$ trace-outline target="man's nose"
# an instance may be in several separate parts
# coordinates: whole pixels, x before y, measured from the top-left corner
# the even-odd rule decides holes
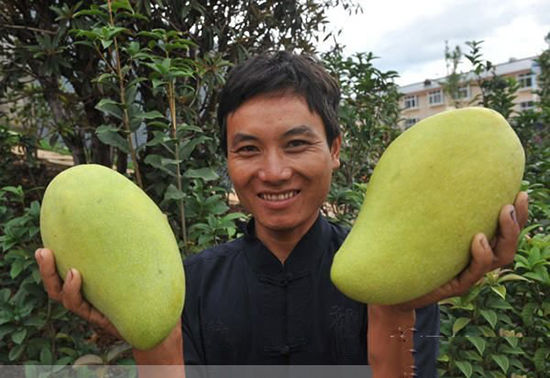
[[[266,156],[258,172],[258,176],[262,181],[267,182],[272,184],[276,184],[290,179],[292,174],[292,170],[286,159],[279,154],[273,153]]]

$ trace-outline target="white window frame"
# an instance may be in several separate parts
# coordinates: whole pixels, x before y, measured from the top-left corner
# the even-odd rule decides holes
[[[404,109],[415,109],[419,107],[418,96],[416,95],[407,95],[403,97]]]
[[[527,73],[523,73],[516,76],[516,81],[518,82],[519,86],[519,90],[531,90],[535,88],[535,75],[532,71]],[[528,80],[529,82],[530,80],[530,85],[526,85]]]
[[[461,86],[459,87],[457,93],[458,96],[454,96],[452,97],[456,100],[467,100],[470,98],[471,94],[470,85],[468,84],[469,85]]]
[[[433,90],[428,92],[428,102],[430,106],[435,106],[440,105],[444,103],[443,98],[443,94],[441,89],[436,89],[438,90]],[[436,99],[439,98],[439,100]]]

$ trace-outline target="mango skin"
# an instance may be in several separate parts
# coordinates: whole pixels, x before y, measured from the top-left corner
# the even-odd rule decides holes
[[[177,323],[183,308],[185,292],[185,283],[183,266],[177,243],[166,217],[149,197],[129,179],[107,167],[96,165],[78,165],[62,172],[53,179],[46,189],[42,204],[40,218],[40,230],[44,246],[54,251],[58,271],[63,279],[70,268],[76,268],[82,275],[82,288],[85,298],[110,319],[125,340],[135,348],[144,350],[152,348],[166,337]]]
[[[469,264],[471,243],[475,233],[482,232],[490,239],[494,236],[502,206],[513,202],[521,184],[525,160],[523,149],[517,136],[504,118],[493,110],[472,107],[443,112],[422,120],[395,139],[381,157],[372,175],[363,204],[352,229],[334,258],[331,270],[331,279],[340,291],[351,298],[364,303],[387,304],[401,303],[422,296],[452,279]]]

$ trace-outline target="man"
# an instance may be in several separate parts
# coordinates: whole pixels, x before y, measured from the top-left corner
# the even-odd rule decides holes
[[[339,364],[370,364],[376,377],[412,375],[414,371],[421,376],[434,376],[439,324],[437,300],[466,292],[487,271],[512,262],[520,229],[527,219],[527,198],[525,192],[518,195],[515,205],[504,206],[500,215],[500,230],[492,249],[484,234],[475,235],[472,242],[472,262],[457,278],[421,298],[395,306],[364,305],[353,301],[337,291],[330,281],[329,272],[333,256],[348,232],[328,222],[320,214],[320,207],[328,194],[333,170],[338,168],[341,140],[338,124],[339,88],[319,63],[308,57],[279,52],[255,57],[232,71],[221,94],[218,115],[229,175],[242,204],[253,216],[242,238],[208,250],[185,260],[187,288],[182,326],[177,326],[164,342],[150,351],[133,351],[137,364],[182,364],[182,327],[185,363],[219,365],[228,364],[301,364],[316,365]],[[45,286],[50,296],[81,316],[118,334],[111,322],[81,299],[80,290],[81,278],[76,270],[71,270],[63,286],[55,271],[53,255],[49,250],[38,250],[37,257]]]

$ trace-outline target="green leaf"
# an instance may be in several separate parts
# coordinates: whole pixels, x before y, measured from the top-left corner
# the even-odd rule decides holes
[[[496,286],[491,286],[491,290],[497,294],[503,299],[505,299],[506,295],[506,287],[502,285],[494,285]]]
[[[95,107],[97,109],[102,112],[107,114],[113,116],[118,119],[121,120],[123,119],[123,112],[119,103],[114,101],[110,99],[101,99]]]
[[[113,44],[113,40],[111,40],[101,39],[101,44],[103,48],[103,49],[107,49],[109,47]]]
[[[471,320],[470,318],[461,317],[461,318],[456,319],[454,323],[453,322],[452,332],[452,336],[454,336],[462,329],[468,324],[472,321]]]
[[[162,156],[154,154],[148,154],[144,160],[145,163],[163,171],[163,172],[167,173],[171,176],[176,177],[175,169],[174,171],[166,167],[165,160]]]
[[[11,311],[0,311],[0,325],[1,325],[12,322],[13,319],[13,315]]]
[[[185,193],[179,190],[172,184],[170,184],[167,189],[164,196],[164,200],[180,200],[185,198],[186,197]]]
[[[189,169],[185,172],[183,176],[187,178],[200,178],[204,180],[205,181],[210,181],[215,180],[219,178],[218,174],[211,168],[201,168],[199,169]]]
[[[535,368],[537,372],[542,372],[546,371],[546,366],[548,359],[550,355],[550,348],[543,347],[536,350],[534,354],[533,360],[535,365]]]
[[[14,343],[17,344],[21,344],[25,338],[27,334],[27,329],[25,328],[21,328],[11,334],[11,338]]]
[[[480,313],[484,318],[490,324],[492,329],[495,329],[496,324],[497,320],[497,315],[495,311],[491,310],[480,310]]]
[[[515,348],[518,344],[519,338],[514,336],[508,336],[503,338],[508,342],[511,347]]]
[[[473,371],[471,363],[466,361],[454,361],[455,364],[462,373],[463,373],[465,377],[469,378],[472,374]]]
[[[525,355],[525,351],[521,348],[516,346],[517,347],[512,347],[508,345],[503,344],[499,349],[499,352],[510,355],[518,355],[522,356]]]
[[[126,104],[131,104],[135,102],[137,91],[137,85],[130,85],[126,88],[125,97]]]
[[[10,275],[11,279],[15,279],[23,270],[24,266],[24,261],[21,260],[17,260],[13,262],[10,271]]]
[[[0,304],[7,303],[11,295],[11,291],[9,288],[5,288],[0,290]]]
[[[506,373],[509,367],[509,362],[508,357],[507,357],[503,355],[491,355],[492,358],[497,364],[503,372],[504,373]]]
[[[46,365],[51,365],[53,361],[53,358],[52,353],[49,347],[45,347],[41,349],[40,354],[40,360],[41,364]]]
[[[117,12],[119,9],[123,9],[128,11],[131,13],[133,13],[134,12],[128,0],[116,0],[111,3],[111,8],[113,12]]]
[[[537,304],[533,302],[529,302],[522,308],[521,312],[521,316],[523,323],[524,321],[525,326],[529,327],[532,326],[533,322],[534,315],[537,308]]]
[[[485,325],[482,325],[477,327],[477,329],[481,332],[484,337],[495,337],[496,335],[495,331],[494,331],[489,327]]]
[[[116,128],[111,126],[106,125],[102,125],[96,129],[96,133],[100,141],[104,143],[115,147],[128,154],[129,152],[129,148],[128,141],[121,136]]]
[[[110,348],[107,354],[107,363],[111,364],[116,360],[121,357],[122,354],[126,352],[131,350],[132,348],[129,344],[125,343],[119,343],[121,344],[116,344]]]
[[[520,280],[530,282],[530,280],[520,275],[511,273],[500,277],[498,280],[499,284],[500,283],[508,281],[518,281]]]
[[[154,110],[155,111],[146,112],[139,114],[139,117],[143,119],[150,119],[163,118],[164,116],[163,114],[158,111]]]
[[[468,336],[467,338],[474,346],[477,350],[479,352],[480,356],[483,356],[484,351],[486,347],[486,341],[482,337],[476,336]]]
[[[205,136],[201,136],[196,138],[188,139],[181,143],[180,148],[180,155],[182,159],[187,159],[189,158],[196,147],[196,146],[201,144],[211,138],[209,138]]]
[[[14,361],[18,359],[21,355],[25,349],[25,344],[19,344],[21,345],[17,345],[10,350],[8,357],[10,361]]]
[[[466,350],[462,352],[461,356],[471,361],[481,362],[483,360],[482,358],[477,351],[471,350]]]
[[[76,360],[74,361],[73,365],[103,365],[104,363],[103,359],[100,356],[92,354],[87,354],[80,357]]]

